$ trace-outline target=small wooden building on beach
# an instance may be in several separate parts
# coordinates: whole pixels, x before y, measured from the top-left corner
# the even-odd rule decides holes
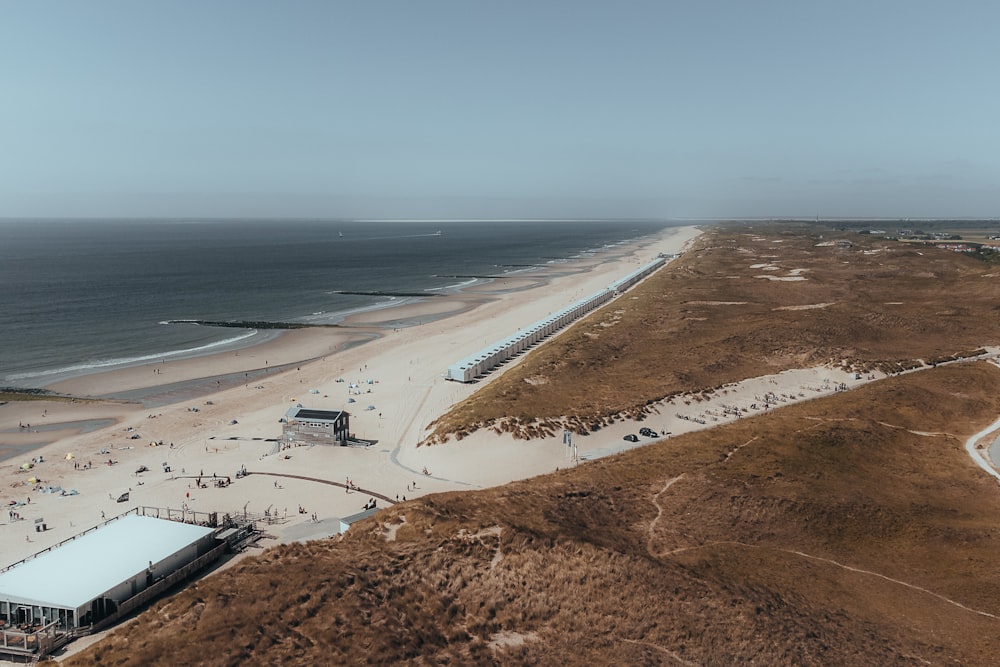
[[[328,444],[346,445],[349,439],[349,413],[342,411],[336,411],[311,409],[300,406],[296,406],[289,409],[285,416],[283,425],[282,442],[288,445]]]

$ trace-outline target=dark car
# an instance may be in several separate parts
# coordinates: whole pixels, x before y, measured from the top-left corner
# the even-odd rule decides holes
[[[640,434],[646,437],[657,437],[657,433],[651,429],[647,427],[642,427],[639,432]]]
[[[630,442],[638,442],[639,438],[634,434],[629,434],[623,437],[623,439]]]

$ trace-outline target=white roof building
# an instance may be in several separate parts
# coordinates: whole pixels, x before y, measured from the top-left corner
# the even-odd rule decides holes
[[[364,511],[339,519],[340,531],[342,533],[346,532],[351,526],[353,524],[374,515],[383,508],[373,507]]]
[[[127,515],[0,573],[0,615],[9,623],[59,621],[67,629],[92,623],[114,612],[119,604],[202,555],[215,545],[213,528],[137,515]]]

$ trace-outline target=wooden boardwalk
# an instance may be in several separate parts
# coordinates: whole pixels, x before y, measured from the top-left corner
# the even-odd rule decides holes
[[[383,494],[356,486],[348,486],[347,484],[324,479],[284,473],[261,472],[247,471],[246,475],[261,475],[295,479],[320,483],[360,492],[382,500],[392,505],[399,502]]]

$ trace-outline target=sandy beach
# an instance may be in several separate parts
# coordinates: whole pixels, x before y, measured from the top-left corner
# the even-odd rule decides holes
[[[444,381],[443,375],[449,364],[607,285],[662,253],[676,253],[700,233],[695,227],[669,228],[655,237],[546,269],[487,282],[454,296],[352,315],[340,327],[292,330],[264,344],[235,351],[70,378],[51,385],[51,390],[78,397],[115,397],[121,400],[16,402],[0,406],[0,441],[18,455],[0,462],[1,502],[21,517],[0,516],[0,566],[13,563],[137,506],[228,512],[252,512],[279,517],[268,529],[270,543],[327,537],[338,531],[338,518],[359,512],[371,496],[324,482],[345,483],[398,500],[441,491],[482,488],[532,476],[651,442],[650,437],[631,443],[622,439],[640,426],[626,421],[565,445],[560,437],[526,442],[481,431],[462,441],[417,448],[430,421],[483,385]],[[713,425],[788,403],[824,395],[864,381],[837,370],[815,367],[728,386],[710,399],[655,406],[658,414],[644,422],[663,437]],[[279,419],[298,402],[307,407],[350,411],[352,433],[378,442],[367,448],[314,446],[278,451]],[[234,483],[225,488],[199,487],[195,480],[215,477],[230,477]],[[348,384],[357,382],[363,394],[348,396]],[[20,466],[40,456],[44,460],[25,472]],[[236,480],[235,471],[245,467],[250,476]],[[43,519],[48,530],[36,533],[37,519]],[[129,502],[116,502],[127,491]]]

